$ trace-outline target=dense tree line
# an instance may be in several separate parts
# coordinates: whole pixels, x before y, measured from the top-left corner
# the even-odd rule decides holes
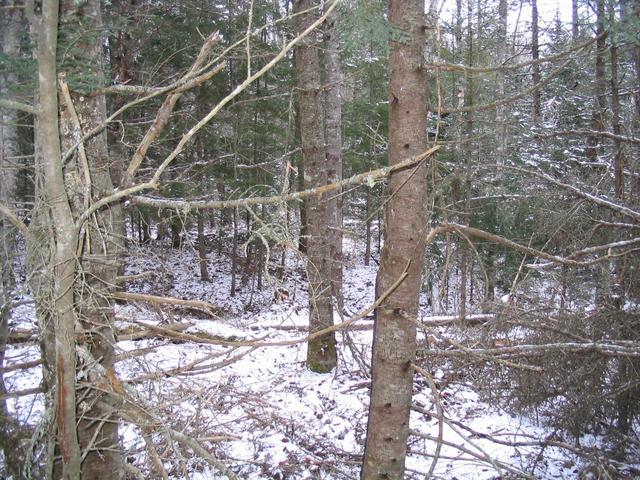
[[[342,285],[345,234],[363,238],[363,263],[377,262],[374,336],[370,360],[371,394],[361,478],[404,478],[414,377],[423,375],[436,396],[439,387],[429,373],[440,367],[468,379],[485,397],[515,411],[533,412],[577,440],[583,432],[602,432],[607,443],[596,463],[603,472],[635,462],[640,406],[638,232],[640,225],[640,11],[634,1],[571,1],[571,17],[541,18],[537,2],[475,1],[438,2],[359,0],[336,2],[258,0],[215,2],[185,0],[174,4],[132,0],[19,2],[6,0],[1,3],[0,104],[0,364],[13,334],[9,325],[17,284],[35,301],[47,413],[38,432],[44,440],[27,451],[20,447],[35,434],[10,415],[0,368],[0,409],[4,475],[58,478],[122,478],[133,473],[119,444],[118,424],[136,424],[149,439],[164,423],[115,372],[114,303],[127,298],[122,263],[141,245],[165,241],[179,249],[195,225],[201,281],[212,282],[206,256],[215,248],[231,259],[230,293],[234,296],[247,282],[259,290],[274,288],[286,275],[291,256],[304,256],[309,303],[306,367],[321,374],[333,371],[341,348],[335,334],[349,322]],[[195,439],[168,425],[164,435],[232,479],[234,462],[218,459]],[[150,440],[148,474],[161,476],[163,468]],[[25,249],[22,280],[15,277],[14,251]],[[443,338],[437,327],[447,323],[455,329],[454,339]],[[217,231],[214,245],[204,231]]]

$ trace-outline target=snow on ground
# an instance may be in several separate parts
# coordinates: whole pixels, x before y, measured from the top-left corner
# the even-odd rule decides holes
[[[188,334],[204,333],[219,340],[229,340],[230,345],[194,344],[175,339],[122,340],[117,344],[117,373],[135,387],[141,402],[173,428],[193,436],[242,479],[357,479],[366,431],[369,381],[367,373],[372,335],[371,329],[362,329],[336,335],[340,343],[339,367],[330,374],[320,375],[305,370],[306,345],[302,340],[307,319],[306,293],[299,272],[300,260],[292,255],[292,275],[259,291],[246,282],[234,298],[229,295],[229,260],[215,251],[208,256],[212,283],[199,282],[197,259],[191,250],[174,250],[156,245],[128,259],[127,274],[137,274],[151,269],[158,274],[153,280],[141,280],[129,285],[130,290],[182,298],[206,300],[220,307],[220,318],[212,319],[171,309],[151,309],[141,304],[118,305],[116,313],[118,327],[143,322],[161,326],[189,322]],[[410,454],[407,460],[407,478],[424,478],[432,463],[440,428],[434,403],[437,394],[448,420],[442,427],[444,442],[433,474],[439,479],[489,479],[525,471],[535,478],[576,478],[576,461],[557,449],[523,445],[527,440],[548,438],[550,432],[527,418],[514,416],[482,401],[466,382],[450,383],[433,393],[425,380],[416,374],[411,422]],[[373,298],[376,264],[366,267],[352,252],[358,251],[354,240],[346,239],[345,310],[350,316],[369,306]],[[179,461],[169,450],[163,458],[171,478],[212,479],[223,477],[202,460]],[[9,410],[27,424],[35,425],[43,412],[43,395],[30,395],[8,399]],[[146,456],[142,434],[136,426],[121,425],[122,445],[134,453],[126,457],[145,469]],[[8,372],[4,377],[10,392],[39,386],[42,369],[36,368]],[[38,358],[36,346],[11,346],[6,359],[8,366]],[[36,328],[34,307],[26,305],[13,312],[11,328]],[[284,343],[277,347],[233,347],[233,340]],[[276,304],[273,294],[275,288],[287,289],[289,297]],[[437,369],[432,374],[438,383],[448,373]],[[371,325],[371,318],[364,318],[358,325]],[[487,437],[491,434],[502,443],[496,443]],[[524,443],[520,446],[508,445],[517,441]]]

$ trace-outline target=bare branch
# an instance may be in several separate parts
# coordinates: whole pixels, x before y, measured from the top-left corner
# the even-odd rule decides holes
[[[215,318],[218,316],[215,314],[216,308],[213,304],[204,301],[194,300],[187,300],[175,298],[144,294],[127,292],[112,292],[112,297],[116,299],[131,301],[140,301],[158,304],[166,304],[192,308],[203,311]]]
[[[37,108],[29,104],[24,103],[13,100],[5,99],[0,98],[0,107],[5,109],[22,111],[34,115],[38,114]]]
[[[431,67],[441,71],[446,71],[461,72],[473,74],[490,73],[497,71],[507,71],[520,69],[530,66],[562,60],[578,51],[590,46],[597,41],[598,36],[555,55],[527,61],[521,63],[510,65],[501,65],[486,67],[478,67],[468,66],[461,64],[454,64],[443,62],[434,63],[425,65]]]
[[[505,168],[537,177],[564,189],[572,192],[577,196],[596,204],[610,209],[640,221],[640,212],[631,209],[606,198],[591,194],[575,186],[560,181],[547,174],[542,173],[519,167],[501,167]]]
[[[312,189],[280,195],[247,198],[235,200],[208,201],[204,200],[182,200],[143,196],[136,196],[131,199],[133,204],[179,210],[193,210],[233,208],[261,204],[268,205],[300,200],[308,197],[321,195],[328,192],[348,186],[369,183],[387,176],[392,172],[410,167],[427,159],[441,148],[438,144],[423,153],[392,166],[385,167],[375,170],[355,175],[344,180]]]
[[[136,173],[142,162],[150,145],[164,129],[177,102],[182,95],[184,90],[180,89],[169,94],[160,108],[153,123],[138,146],[122,179],[122,185],[126,186],[130,186]],[[200,52],[185,76],[185,78],[191,77],[203,66],[212,47],[219,40],[219,35],[217,31],[208,37],[202,46]],[[220,64],[217,68],[210,73],[218,72],[223,68]]]
[[[8,219],[12,225],[18,229],[18,230],[23,236],[27,234],[28,230],[28,226],[24,222],[18,218],[14,212],[8,207],[0,203],[0,214],[4,215]]]
[[[254,74],[239,85],[228,95],[223,99],[202,119],[187,132],[183,136],[179,143],[158,168],[151,180],[116,192],[95,202],[78,220],[77,229],[89,218],[93,212],[107,205],[130,195],[146,190],[159,188],[159,180],[166,168],[184,149],[186,145],[196,133],[210,121],[223,107],[229,103],[255,81],[260,78],[282,59],[291,49],[325,20],[341,1],[335,1],[331,5],[322,16],[321,16],[300,35],[287,43],[275,57]],[[114,118],[115,113],[107,120]]]

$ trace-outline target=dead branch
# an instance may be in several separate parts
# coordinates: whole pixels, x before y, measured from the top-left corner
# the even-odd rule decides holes
[[[179,89],[168,95],[162,105],[158,110],[154,121],[137,148],[122,179],[121,185],[127,187],[131,186],[134,177],[144,158],[151,144],[164,129],[168,122],[175,105],[185,90]],[[211,49],[219,38],[219,32],[213,32],[206,40],[203,44],[199,53],[185,77],[189,77],[195,75],[198,70],[203,67]],[[222,69],[220,65],[211,72],[211,76]]]
[[[573,185],[568,184],[556,179],[549,175],[520,167],[501,167],[505,168],[537,177],[570,192],[574,193],[578,197],[620,213],[624,215],[640,221],[640,212],[619,204],[606,198],[591,194]]]
[[[627,345],[622,345],[614,343],[596,342],[567,342],[565,343],[556,343],[535,345],[531,344],[509,346],[483,349],[479,348],[467,348],[461,349],[458,344],[456,349],[445,350],[435,349],[426,349],[427,355],[444,356],[478,355],[488,359],[496,359],[520,357],[540,356],[552,352],[584,354],[589,353],[597,353],[604,356],[613,357],[627,357],[640,358],[640,344],[634,343]]]
[[[181,200],[142,196],[136,196],[131,198],[132,204],[143,205],[159,208],[165,208],[185,211],[189,210],[222,209],[242,207],[259,204],[268,205],[300,200],[313,196],[316,196],[348,186],[368,183],[387,176],[392,172],[410,167],[430,157],[442,147],[436,145],[423,153],[392,166],[386,167],[355,175],[342,181],[307,190],[281,195],[258,197],[252,197],[235,200],[209,201],[203,200]]]
[[[118,300],[133,301],[139,301],[162,305],[173,305],[183,307],[193,308],[204,312],[215,318],[219,317],[215,313],[217,309],[214,305],[208,302],[197,300],[187,300],[171,297],[167,297],[129,292],[112,292],[112,297]]]
[[[152,271],[148,271],[138,274],[120,276],[116,277],[116,283],[123,283],[135,281],[147,278],[155,277],[156,272]]]
[[[13,100],[5,99],[0,99],[0,108],[22,111],[37,116],[38,112],[37,108],[29,104]]]
[[[554,55],[537,59],[534,59],[511,65],[500,65],[485,67],[477,67],[460,64],[454,64],[441,62],[426,64],[427,67],[431,67],[443,71],[462,72],[472,74],[492,73],[498,71],[508,71],[515,70],[535,65],[563,60],[564,58],[588,47],[597,41],[599,37],[595,37],[583,43],[577,45],[569,49]],[[606,33],[601,35],[606,37]]]
[[[1,203],[0,204],[0,214],[4,215],[10,222],[24,237],[28,233],[28,228],[26,224],[20,220],[14,212],[8,207]]]
[[[157,169],[151,180],[117,191],[97,201],[81,215],[77,222],[77,228],[84,224],[94,212],[107,205],[123,198],[146,190],[157,189],[160,185],[160,178],[169,165],[183,150],[197,132],[211,121],[219,112],[223,108],[247,88],[271,69],[285,57],[288,52],[304,38],[322,24],[335,8],[339,5],[341,1],[334,1],[328,7],[323,14],[298,36],[283,46],[281,50],[274,57],[255,73],[247,78],[230,93],[211,109],[209,113],[184,134],[174,149],[165,159]],[[104,128],[104,124],[100,129]]]

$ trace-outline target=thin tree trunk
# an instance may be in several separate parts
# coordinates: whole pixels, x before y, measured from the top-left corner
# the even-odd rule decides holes
[[[603,131],[605,123],[604,117],[606,104],[605,81],[605,61],[604,57],[606,48],[606,40],[604,37],[605,7],[604,0],[597,0],[596,7],[596,34],[599,38],[596,42],[595,86],[594,108],[591,121],[591,130],[595,132]],[[588,136],[587,141],[586,158],[592,162],[596,162],[598,155],[598,146],[600,142],[600,135],[594,134]]]
[[[539,83],[541,79],[540,68],[538,61],[540,56],[539,45],[539,35],[538,12],[537,0],[531,0],[532,14],[532,44],[531,48],[533,61],[535,62],[532,67],[532,83],[535,85]],[[534,128],[539,127],[541,122],[541,92],[539,88],[533,91],[533,122]]]
[[[326,87],[325,92],[325,118],[327,173],[328,183],[334,183],[342,180],[342,137],[341,133],[342,123],[342,74],[339,45],[339,40],[336,27],[337,13],[334,11],[324,24],[325,32],[324,38],[325,48],[324,66]],[[335,300],[338,310],[342,312],[343,300],[342,293],[343,271],[342,259],[343,255],[342,212],[343,203],[342,189],[333,191],[327,201],[328,230],[330,235],[330,262],[332,294]]]
[[[19,444],[16,440],[17,429],[10,415],[4,395],[6,391],[2,369],[4,365],[6,343],[9,331],[8,322],[12,304],[11,293],[14,287],[13,258],[16,230],[6,219],[0,219],[0,438],[0,445],[4,455],[7,472],[19,479],[20,466],[23,462]],[[16,182],[17,160],[20,151],[18,143],[18,115],[12,110],[0,110],[0,204],[12,208],[16,203]],[[20,52],[19,45],[19,35],[22,29],[23,20],[21,8],[9,8],[3,4],[6,9],[0,19],[1,44],[0,51],[9,58],[18,56]],[[0,93],[4,96],[9,96],[8,90],[17,81],[14,73],[8,71],[0,74]]]
[[[473,135],[474,127],[472,111],[466,112],[465,127],[466,140],[463,151],[464,158],[463,189],[462,195],[464,200],[463,207],[462,221],[464,225],[469,225],[470,217],[471,175],[471,167],[472,157],[474,153],[473,144]],[[469,247],[465,239],[461,238],[458,242],[460,253],[460,274],[459,297],[459,318],[462,323],[466,317],[467,303],[467,286],[469,282]],[[467,56],[467,66],[473,66],[474,46],[473,47],[472,3],[468,1]],[[465,90],[464,103],[465,107],[469,107],[473,106],[474,85],[472,76],[468,74],[465,77]]]
[[[321,72],[315,35],[311,34],[304,38],[296,49],[295,58],[299,99],[301,141],[304,167],[304,185],[307,190],[327,184],[327,169],[325,151],[324,118],[320,80]],[[329,222],[326,196],[308,198],[306,202],[307,228],[307,273],[309,289],[309,332],[312,333],[333,325],[333,308],[331,290],[331,271],[329,243],[326,233]],[[314,372],[330,372],[335,366],[337,361],[335,335],[331,333],[309,340],[307,347],[307,367]],[[293,20],[295,34],[303,32],[317,17],[317,11],[313,11],[296,15]],[[310,0],[296,0],[293,6],[294,13],[303,12],[314,6],[314,2]]]
[[[507,137],[506,133],[507,127],[507,105],[501,105],[496,108],[495,121],[495,162],[499,165],[504,165],[507,157]],[[498,24],[498,63],[503,64],[507,59],[507,21],[508,5],[507,0],[500,0],[498,9],[499,13]],[[499,99],[505,98],[506,94],[505,85],[505,71],[501,69],[496,72],[496,98]]]
[[[198,246],[199,264],[201,281],[206,282],[210,282],[210,279],[207,267],[207,258],[206,256],[207,252],[206,239],[204,233],[204,217],[205,213],[201,211],[197,212],[197,217],[198,239],[197,237]]]
[[[237,208],[232,209],[233,238],[232,241],[231,264],[231,277],[230,296],[234,297],[236,293],[237,283],[237,257],[238,235],[237,216],[238,218]]]
[[[370,263],[371,251],[371,225],[372,221],[371,204],[371,188],[366,186],[366,198],[365,209],[366,221],[365,242],[364,265],[368,267]]]
[[[579,33],[578,16],[578,0],[572,0],[572,41],[575,42],[577,41]]]
[[[80,463],[81,453],[76,430],[76,412],[75,391],[76,387],[75,330],[77,319],[74,303],[74,281],[77,274],[75,256],[78,239],[69,202],[66,193],[62,166],[58,124],[58,102],[56,57],[58,26],[59,4],[58,0],[43,0],[42,13],[38,27],[37,55],[39,86],[39,136],[41,157],[36,158],[46,182],[42,182],[43,207],[50,207],[52,224],[56,232],[56,243],[53,248],[52,269],[52,290],[50,299],[39,299],[40,303],[52,301],[52,322],[48,322],[48,327],[54,333],[42,332],[45,338],[54,340],[54,345],[45,345],[45,365],[53,369],[53,373],[48,376],[54,384],[47,385],[56,392],[54,403],[57,436],[56,445],[61,462],[55,469],[62,478],[73,480],[80,479]]]
[[[400,279],[406,268],[407,276],[376,311],[372,360],[372,381],[366,442],[361,478],[365,480],[381,479],[400,480],[404,477],[416,344],[416,327],[413,320],[417,314],[424,255],[424,242],[427,218],[424,206],[426,201],[426,168],[423,164],[409,171],[394,172],[389,180],[389,198],[385,212],[385,239],[378,276],[378,292],[385,292]],[[391,26],[407,34],[407,40],[390,42],[389,71],[390,75],[389,96],[389,164],[393,165],[410,156],[420,154],[426,148],[426,75],[424,67],[423,48],[426,42],[424,3],[420,0],[401,1],[390,0],[388,17]]]

